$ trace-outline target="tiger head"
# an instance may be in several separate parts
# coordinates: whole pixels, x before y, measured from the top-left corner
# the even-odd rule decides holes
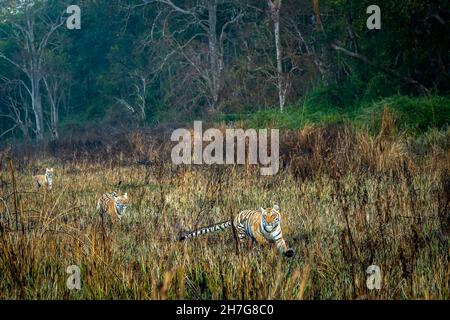
[[[123,214],[124,214],[126,209],[129,205],[129,198],[126,192],[122,195],[114,195],[114,199],[116,204],[116,207],[119,219],[120,219]]]
[[[45,178],[48,190],[51,190],[52,186],[52,182],[54,171],[54,169],[52,168],[46,168],[45,173]]]
[[[262,226],[266,232],[271,232],[276,229],[279,225],[281,221],[281,218],[280,209],[278,205],[274,205],[274,207],[272,208],[266,208],[268,209],[261,208],[262,217],[261,222]]]
[[[52,178],[54,173],[54,169],[52,168],[46,168],[45,172],[45,176],[50,179]]]

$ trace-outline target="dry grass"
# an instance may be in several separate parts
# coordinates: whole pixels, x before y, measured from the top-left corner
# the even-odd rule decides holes
[[[419,157],[409,151],[406,137],[388,135],[385,127],[383,133],[373,138],[362,132],[354,132],[347,127],[328,130],[308,128],[303,131],[289,134],[283,143],[285,168],[275,177],[261,177],[257,167],[210,166],[176,167],[160,159],[166,148],[156,147],[138,134],[128,136],[132,152],[127,156],[122,154],[99,161],[87,161],[80,157],[63,161],[57,158],[1,160],[0,195],[1,224],[0,233],[0,298],[5,299],[352,299],[360,298],[381,299],[449,299],[450,259],[449,233],[450,227],[450,204],[449,149],[437,149]],[[284,214],[282,224],[287,242],[297,251],[293,259],[280,257],[273,248],[250,246],[237,255],[231,231],[181,243],[175,240],[180,231],[223,220],[242,209],[268,206],[278,202]],[[119,179],[123,181],[122,190],[130,194],[132,205],[120,223],[111,227],[101,228],[95,209],[96,199],[101,193],[112,189]],[[32,167],[44,168],[51,164],[56,170],[53,190],[45,194],[35,192],[31,177]],[[372,264],[380,265],[382,273],[382,290],[369,291],[366,286],[366,268]],[[73,264],[79,265],[82,275],[82,290],[69,291],[66,287],[66,267]]]

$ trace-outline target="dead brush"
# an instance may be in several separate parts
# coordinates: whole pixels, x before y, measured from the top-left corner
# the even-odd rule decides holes
[[[408,167],[412,167],[412,163],[411,158],[407,152],[402,138],[400,137],[398,141],[391,141],[386,139],[382,136],[378,136],[374,138],[365,133],[357,133],[357,153],[361,166],[367,168],[368,172],[374,173],[381,172],[388,173],[393,172],[399,175],[402,169],[401,167],[402,163]]]
[[[7,299],[259,299],[353,299],[361,297],[369,299],[405,299],[416,298],[449,299],[448,189],[448,151],[443,143],[440,152],[426,152],[420,155],[402,147],[408,134],[396,132],[386,114],[384,129],[377,137],[345,125],[323,128],[308,127],[303,130],[282,133],[280,154],[285,158],[285,167],[275,177],[261,177],[258,171],[239,166],[175,166],[169,161],[172,144],[157,136],[148,140],[144,134],[123,137],[130,143],[118,144],[107,153],[100,153],[99,159],[79,153],[69,157],[69,150],[61,153],[69,158],[27,153],[25,158],[13,159],[13,170],[2,171],[2,179],[7,182],[0,189],[0,209],[6,219],[0,219],[0,298]],[[249,244],[236,256],[233,233],[228,232],[181,243],[176,240],[177,228],[188,229],[227,219],[241,210],[256,208],[276,202],[280,203],[284,236],[297,252],[292,260],[281,259],[273,250]],[[110,232],[105,233],[94,225],[99,218],[95,208],[97,196],[121,179],[134,197],[128,213]],[[42,165],[44,160],[62,168],[51,192],[39,195],[32,188],[30,174],[32,166]],[[74,292],[66,288],[66,267],[73,264],[81,267],[82,289]],[[382,273],[382,289],[369,291],[366,285],[366,268],[373,264],[379,266]],[[141,157],[150,161],[139,164]]]
[[[362,131],[357,133],[357,150],[356,154],[361,165],[365,167],[372,173],[382,172],[387,173],[394,173],[400,176],[404,165],[410,169],[414,166],[412,159],[408,151],[406,143],[407,139],[405,134],[397,134],[396,131],[395,121],[389,109],[385,108],[382,116],[379,133],[376,137],[372,137],[366,132]]]
[[[280,156],[284,164],[291,169],[295,177],[303,178],[311,178],[317,175],[326,174],[336,178],[353,169],[353,157],[355,150],[355,136],[353,130],[347,125],[333,125],[321,128],[306,127],[300,131],[284,133],[281,138]]]

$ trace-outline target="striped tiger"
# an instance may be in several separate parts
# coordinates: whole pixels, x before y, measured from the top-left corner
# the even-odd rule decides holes
[[[124,215],[126,210],[129,205],[129,200],[127,192],[122,195],[118,195],[118,190],[120,186],[121,182],[120,181],[118,187],[111,193],[105,193],[98,199],[97,204],[97,209],[103,221],[104,213],[110,214],[112,223],[115,225],[116,219],[121,220],[122,216]]]
[[[288,257],[292,257],[294,253],[293,249],[288,248],[282,234],[281,225],[281,217],[279,205],[274,205],[274,207],[265,209],[261,207],[261,211],[253,210],[243,210],[232,219],[193,231],[179,237],[180,241],[213,232],[224,230],[233,226],[235,230],[240,243],[244,242],[247,237],[257,242],[261,245],[269,243],[274,243],[280,253]]]
[[[54,168],[46,168],[45,173],[46,174],[40,175],[33,175],[33,180],[37,187],[38,191],[42,190],[40,189],[47,190],[51,190],[52,186],[52,181],[54,172]]]

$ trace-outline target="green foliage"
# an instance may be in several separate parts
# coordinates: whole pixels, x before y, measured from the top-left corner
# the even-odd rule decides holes
[[[277,105],[278,97],[275,76],[275,53],[272,24],[268,16],[265,2],[249,0],[249,5],[244,5],[238,0],[218,0],[217,33],[236,12],[243,12],[243,18],[224,34],[222,89],[218,109],[213,112],[213,119],[219,122],[243,121],[254,126],[276,125],[280,127],[295,128],[311,123],[352,121],[356,124],[366,124],[375,131],[377,126],[369,123],[371,118],[375,124],[386,104],[397,116],[398,125],[404,129],[424,132],[430,127],[441,127],[448,122],[448,98],[450,88],[448,44],[448,28],[441,23],[448,18],[448,1],[405,1],[381,0],[377,2],[382,11],[382,30],[368,30],[366,8],[373,3],[368,0],[319,0],[323,30],[318,30],[310,0],[284,0],[281,15],[281,36],[285,71],[289,73],[290,87],[288,101],[290,105],[282,115],[269,107]],[[60,66],[70,80],[66,82],[67,107],[58,114],[61,127],[74,124],[81,127],[110,121],[111,114],[125,113],[136,125],[149,126],[172,121],[190,122],[195,119],[211,119],[211,113],[208,109],[208,89],[204,87],[208,82],[208,38],[199,34],[205,32],[186,15],[176,14],[164,17],[163,6],[152,3],[129,10],[120,2],[101,0],[72,1],[82,7],[82,30],[59,29],[55,36],[56,50],[49,54],[56,65]],[[7,36],[11,31],[11,19],[20,24],[24,18],[19,9],[0,11],[0,52],[15,59],[22,53],[13,37]],[[121,98],[134,108],[140,103],[138,95],[142,77],[146,79],[145,104],[145,120],[116,102]],[[0,88],[4,78],[26,80],[22,71],[0,58]],[[401,77],[386,74],[383,68],[414,79],[436,94],[428,98],[417,98],[417,88],[405,82]],[[45,15],[54,18],[66,7],[56,0],[42,0]],[[330,49],[330,43],[335,43],[350,51],[363,55],[370,64]],[[7,117],[0,117],[0,133],[14,126],[14,121]],[[50,113],[44,88],[40,89],[47,123]],[[43,19],[36,19],[36,33],[42,32],[48,27]],[[0,95],[0,114],[8,114],[7,104]],[[192,7],[193,1],[179,0],[176,4],[184,8]],[[329,69],[329,75],[323,76],[317,66],[318,62]],[[18,129],[1,138],[21,138]],[[178,50],[190,40],[183,53]],[[138,0],[131,0],[129,4],[143,4]],[[348,31],[352,29],[356,37],[352,39]],[[202,17],[207,20],[209,14],[205,10]],[[201,70],[191,68],[194,61]],[[32,126],[34,119],[30,111]]]
[[[434,128],[439,129],[443,129],[450,124],[450,96],[445,96],[413,97],[397,95],[373,103],[362,106],[358,114],[355,119],[356,123],[366,124],[374,131],[378,131],[382,115],[384,108],[388,108],[393,115],[397,128],[413,133],[424,133],[430,129]]]
[[[301,128],[307,124],[314,125],[318,125],[332,123],[349,122],[358,127],[366,127],[373,133],[378,133],[383,112],[385,108],[389,109],[393,115],[398,129],[412,133],[424,133],[433,128],[438,129],[444,128],[450,124],[450,97],[433,95],[428,97],[413,97],[401,95],[397,95],[376,101],[350,105],[346,109],[340,105],[336,106],[331,105],[329,100],[325,97],[323,100],[317,99],[316,94],[306,100],[302,105],[288,107],[285,112],[281,113],[276,109],[271,109],[257,112],[247,119],[248,126],[260,128],[265,127],[271,127],[295,129]]]

